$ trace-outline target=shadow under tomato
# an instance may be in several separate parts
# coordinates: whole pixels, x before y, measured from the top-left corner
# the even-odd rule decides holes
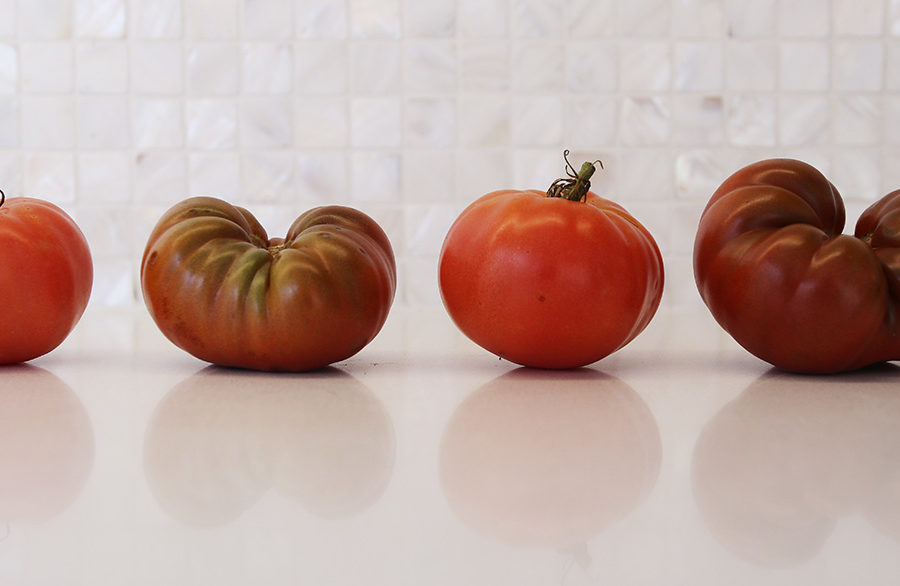
[[[63,513],[77,499],[89,477],[93,462],[95,449],[93,427],[84,406],[73,391],[61,380],[50,372],[34,366],[20,364],[0,367],[0,429],[2,433],[0,444],[0,523],[23,524],[43,523]]]
[[[512,545],[542,547],[557,550],[576,550],[592,537],[629,514],[646,498],[655,485],[661,462],[661,442],[655,419],[638,394],[622,381],[589,368],[566,372],[520,368],[494,379],[468,396],[454,413],[443,434],[440,450],[440,477],[443,490],[450,507],[466,525],[481,534]]]
[[[793,375],[773,369],[753,382],[741,395],[716,414],[704,428],[695,447],[692,472],[694,496],[705,522],[725,548],[743,559],[762,566],[785,567],[800,564],[816,556],[841,518],[858,513],[877,529],[900,541],[900,367],[883,365],[844,375],[825,377]]]
[[[355,378],[333,367],[306,374],[274,374],[210,366],[177,385],[163,398],[152,416],[145,437],[143,462],[148,484],[158,503],[174,518],[188,525],[213,526],[230,522],[247,510],[271,489],[303,506],[311,513],[324,518],[348,517],[363,511],[380,497],[389,481],[395,456],[394,428],[385,409],[372,392]]]

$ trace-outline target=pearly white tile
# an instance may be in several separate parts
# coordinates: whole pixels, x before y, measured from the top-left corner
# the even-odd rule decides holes
[[[836,99],[833,122],[833,141],[839,145],[874,145],[880,142],[884,120],[884,114],[882,110],[882,103],[879,97],[866,95],[847,95]]]
[[[725,2],[721,0],[672,0],[672,26],[673,34],[678,38],[722,38],[728,33],[728,20]]]
[[[404,152],[402,162],[402,188],[405,201],[412,203],[422,203],[449,202],[453,200],[456,188],[456,169],[453,151],[440,149],[418,149]]]
[[[451,98],[412,98],[405,103],[404,118],[404,144],[414,148],[425,147],[447,147],[455,145],[456,129],[456,101]]]
[[[671,122],[671,107],[667,99],[660,97],[625,97],[621,105],[619,123],[619,133],[620,139],[624,144],[634,146],[663,144],[669,139]]]
[[[78,148],[92,150],[102,149],[106,150],[125,149],[131,145],[130,126],[130,107],[128,98],[124,96],[93,96],[79,98],[77,104]]]
[[[128,47],[124,42],[110,41],[80,42],[76,49],[77,77],[77,90],[86,93],[124,93],[128,90],[129,80],[129,72]]]
[[[618,161],[618,201],[624,205],[632,201],[655,201],[660,203],[672,199],[674,188],[674,167],[673,158],[668,149],[630,149],[622,153]],[[657,206],[662,209],[663,205]]]
[[[290,39],[293,35],[294,15],[293,17],[294,0],[242,0],[241,24],[242,24],[244,37],[248,39],[270,41]]]
[[[350,44],[351,57],[350,86],[355,93],[362,94],[384,94],[396,92],[401,84],[401,62],[402,58],[401,45],[398,41],[361,41]]]
[[[681,145],[716,145],[724,142],[725,134],[725,114],[724,101],[721,96],[709,95],[695,95],[688,94],[672,96],[672,115],[671,140],[675,143]]]
[[[239,10],[239,0],[182,0],[183,4],[185,27],[185,34],[192,39],[221,40],[237,38],[239,26],[238,14]]]
[[[22,145],[31,148],[58,149],[70,149],[75,147],[75,102],[71,96],[52,97],[48,96],[29,96],[22,99],[20,106],[20,110],[22,129]]]
[[[130,66],[131,90],[138,94],[161,95],[181,95],[185,90],[185,55],[181,44],[173,41],[148,41],[132,43],[130,51],[131,57]]]
[[[781,82],[781,89],[791,91],[826,91],[830,83],[831,57],[828,45],[817,41],[785,41],[779,44],[779,74]]]
[[[508,145],[510,137],[510,117],[509,98],[504,94],[486,94],[482,95],[469,95],[459,98],[459,110],[458,125],[461,144],[468,147],[498,147]]]
[[[17,24],[20,38],[31,41],[38,40],[59,40],[72,38],[74,13],[73,6],[73,0],[29,0],[17,2]]]
[[[352,146],[365,148],[378,147],[397,147],[401,145],[402,139],[402,112],[401,103],[398,99],[386,98],[357,98],[350,101],[350,138]]]
[[[349,59],[347,45],[341,42],[333,41],[313,41],[298,43],[295,48],[294,59],[295,68],[293,88],[295,92],[306,94],[341,94],[345,92],[348,86]]]
[[[833,22],[834,33],[838,35],[867,36],[881,35],[884,26],[885,0],[832,0]]]
[[[16,37],[16,26],[17,22],[16,15],[16,0],[0,0],[0,39],[10,39]]]
[[[900,0],[889,0],[887,16],[888,20],[887,27],[891,35],[896,36],[900,36]]]
[[[828,35],[831,25],[831,11],[826,8],[820,0],[780,0],[778,7],[778,32],[784,37],[823,37]]]
[[[617,102],[614,96],[606,95],[594,96],[578,96],[569,98],[566,103],[565,120],[565,133],[563,142],[573,148],[592,148],[610,146],[615,144],[617,133],[617,121],[618,111]]]
[[[511,184],[499,187],[503,189],[524,189],[547,190],[554,180],[565,176],[565,164],[562,151],[555,148],[543,148],[541,149],[518,149],[513,151],[512,172],[512,179]],[[574,165],[580,165],[577,161]]]
[[[882,195],[882,169],[880,165],[880,160],[875,149],[862,148],[855,146],[851,146],[843,148],[835,149],[831,171],[828,176],[845,200],[849,202],[856,201],[872,202]]]
[[[131,157],[124,151],[112,152],[82,153],[77,156],[77,184],[79,201],[128,203],[131,199]]]
[[[19,100],[17,97],[4,95],[0,95],[0,149],[7,148],[15,148],[20,145],[19,126],[20,113]]]
[[[563,44],[555,41],[531,41],[514,43],[511,53],[512,86],[514,90],[538,93],[549,93],[558,92],[565,88],[566,81],[565,72],[565,48]]]
[[[131,259],[117,259],[95,264],[93,287],[91,295],[91,304],[109,308],[127,308],[133,306],[137,301],[136,297],[137,285],[135,281],[135,267]]]
[[[239,117],[240,125],[240,145],[245,148],[254,149],[279,149],[291,147],[293,139],[293,107],[290,99],[286,97],[252,97],[241,100]]]
[[[295,28],[295,33],[298,38],[305,39],[343,39],[347,37],[347,0],[332,0],[326,3],[319,0],[295,0],[294,8]]]
[[[567,88],[572,92],[583,93],[593,93],[597,92],[608,93],[615,91],[618,87],[619,69],[619,53],[617,44],[611,41],[574,41],[566,44],[565,48]]]
[[[676,197],[683,199],[694,199],[705,202],[728,175],[734,171],[729,161],[723,159],[716,151],[707,148],[700,147],[683,151],[677,154],[674,162]]]
[[[512,162],[509,149],[467,149],[460,151],[456,154],[456,185],[458,201],[466,205],[485,194],[497,190],[508,188],[512,183]]]
[[[156,151],[154,152],[138,152],[133,161],[134,198],[138,203],[151,204],[157,204],[161,202],[177,202],[187,197],[187,173],[185,157],[182,153],[170,151]]]
[[[457,64],[456,45],[451,41],[408,41],[404,47],[404,87],[408,90],[415,93],[443,93],[455,91],[457,84]]]
[[[900,96],[893,96],[884,97],[884,128],[885,142],[890,145],[900,145]],[[891,163],[890,168],[898,167]],[[897,182],[897,188],[900,188],[900,182]]]
[[[568,38],[597,40],[610,37],[616,33],[616,0],[568,0],[565,5],[564,13],[565,25],[565,31]]]
[[[900,43],[896,42],[891,42],[886,44],[884,57],[886,64],[886,70],[884,82],[884,89],[894,92],[900,90]]]
[[[282,202],[288,202],[294,200],[294,157],[289,151],[251,151],[241,154],[241,174],[242,198],[248,201],[273,203]]]
[[[17,88],[19,76],[18,55],[18,50],[14,45],[0,44],[0,94],[10,94],[15,92]]]
[[[22,91],[29,94],[60,93],[68,93],[74,89],[75,79],[75,68],[74,49],[71,43],[65,42],[40,42],[34,43],[24,42],[19,45],[19,66]]]
[[[884,84],[884,68],[885,54],[883,44],[879,41],[848,41],[834,42],[832,55],[833,71],[832,77],[834,89],[845,91],[877,91],[882,89]]]
[[[345,202],[350,199],[348,158],[345,152],[341,151],[317,151],[301,152],[297,155],[294,175],[298,198],[302,201],[319,203],[324,202]]]
[[[203,150],[220,150],[236,148],[238,142],[237,135],[238,131],[237,124],[238,113],[236,104],[233,100],[215,99],[192,99],[187,101],[185,108],[185,117],[187,145],[192,148]]]
[[[458,214],[454,206],[435,203],[430,205],[407,204],[403,209],[404,223],[404,252],[414,256],[437,256],[440,252],[443,243],[444,237]]]
[[[0,151],[0,185],[7,196],[12,196],[13,194],[32,195],[37,195],[24,192],[22,187],[23,177],[23,157],[19,152],[11,151]],[[0,97],[0,119],[3,115],[3,103],[4,99]],[[3,141],[4,133],[0,129],[0,142]]]
[[[398,202],[402,199],[401,184],[401,157],[398,152],[356,150],[351,153],[350,186],[350,197],[353,202]]]
[[[626,2],[618,2],[617,7],[619,33],[627,37],[633,36],[640,37],[658,37],[667,35],[670,29],[672,14],[672,3],[668,0],[630,0]]]
[[[769,91],[774,90],[776,85],[777,57],[776,47],[774,43],[766,41],[739,41],[726,44],[726,77],[725,81],[727,89],[741,91]]]
[[[26,154],[24,158],[23,193],[51,201],[57,204],[75,201],[75,170],[74,157],[71,153],[61,152],[35,152]]]
[[[173,39],[180,38],[183,33],[183,9],[182,0],[155,0],[151,2],[130,2],[129,7],[135,37],[139,39]]]
[[[457,28],[460,35],[465,38],[496,38],[506,36],[508,32],[509,10],[510,3],[506,0],[457,0]]]
[[[351,35],[358,38],[400,38],[402,29],[402,24],[400,0],[345,0],[347,4]]]
[[[751,3],[744,0],[723,0],[727,28],[726,36],[736,38],[747,38],[770,37],[776,29],[777,19],[777,0],[755,0]]]
[[[563,0],[513,0],[511,4],[510,27],[511,36],[515,38],[535,38],[558,37],[564,28],[564,20],[563,16],[565,12]]]
[[[629,41],[621,44],[619,48],[619,65],[620,85],[621,89],[627,92],[653,92],[664,91],[668,89],[671,81],[672,71],[672,60],[671,49],[668,43],[653,41],[645,41],[641,42]]]
[[[126,0],[75,0],[75,29],[77,37],[88,39],[121,39],[125,37],[126,25]]]
[[[782,96],[779,101],[778,108],[780,124],[778,128],[779,140],[783,145],[798,146],[823,145],[831,139],[831,130],[830,126],[831,116],[830,101],[826,96],[814,95],[806,96]]]
[[[499,91],[506,90],[510,84],[510,48],[507,42],[493,40],[473,40],[459,45],[459,63],[461,88],[465,91]]]
[[[442,38],[452,37],[456,29],[456,13],[457,9],[456,2],[451,0],[444,0],[436,2],[423,2],[419,0],[402,0],[402,14],[404,34],[409,37]]]
[[[673,62],[673,86],[676,91],[691,91],[718,92],[722,90],[724,85],[724,47],[722,43],[717,41],[684,41],[675,43]]]
[[[731,144],[745,146],[773,146],[776,142],[776,111],[774,98],[761,96],[737,96],[726,102],[726,124],[727,136]]]
[[[185,126],[184,107],[182,100],[175,98],[135,98],[132,102],[131,127],[133,145],[139,149],[170,148],[179,148],[185,145],[184,130]]]
[[[296,100],[294,107],[294,143],[301,148],[331,148],[346,147],[349,142],[349,114],[347,101],[343,98],[330,98],[307,97]]]
[[[234,152],[195,152],[190,154],[189,159],[188,191],[190,195],[207,195],[231,201],[240,201],[243,196],[241,185],[241,174],[240,155]]]
[[[241,86],[243,94],[285,94],[290,92],[292,88],[293,64],[293,48],[288,44],[264,43],[250,43],[243,46],[242,52]]]
[[[563,99],[558,96],[513,97],[511,105],[510,131],[513,143],[520,146],[542,146],[557,145],[562,141],[564,126],[564,110]]]
[[[187,65],[187,90],[189,94],[199,96],[234,95],[240,90],[240,78],[239,55],[237,46],[232,43],[212,42],[214,43],[196,43],[188,48],[186,59]]]

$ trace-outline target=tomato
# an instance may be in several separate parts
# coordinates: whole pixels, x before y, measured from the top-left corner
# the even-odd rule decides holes
[[[900,220],[900,191],[891,193],[867,209],[857,223],[855,235],[842,234],[846,211],[837,189],[818,170],[804,162],[787,159],[773,159],[756,162],[734,173],[716,190],[701,216],[694,248],[694,274],[700,294],[718,323],[742,346],[756,356],[784,370],[806,373],[837,373],[900,357]]]
[[[532,190],[504,190],[488,193],[469,205],[454,222],[445,238],[439,260],[439,285],[444,305],[458,328],[477,344],[500,357],[522,365],[545,368],[573,368],[593,363],[627,344],[649,324],[660,303],[665,275],[660,251],[649,231],[617,204],[589,191],[594,165],[586,162],[577,174],[569,167],[569,178],[557,180],[547,192]]]
[[[163,215],[150,235],[141,264],[141,281],[146,306],[161,331],[173,343],[199,359],[222,365],[260,370],[301,371],[316,369],[352,356],[369,343],[382,328],[395,295],[396,269],[390,241],[375,221],[358,210],[340,206],[317,207],[301,215],[292,223],[285,238],[269,238],[260,224],[249,211],[212,197],[194,197],[176,204]]]
[[[77,225],[62,209],[47,201],[26,197],[5,198],[0,191],[0,290],[2,297],[0,304],[0,364],[24,362],[48,353],[62,343],[81,318],[90,298],[93,280],[93,265],[88,243]]]

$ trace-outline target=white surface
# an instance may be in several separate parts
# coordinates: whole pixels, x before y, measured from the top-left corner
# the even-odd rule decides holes
[[[28,367],[3,368],[0,386],[0,581],[3,585],[312,584],[320,585],[797,584],[896,584],[900,578],[900,374],[891,367],[844,377],[812,378],[776,374],[725,337],[707,314],[663,312],[631,346],[585,370],[557,374],[517,368],[485,353],[461,336],[442,311],[395,310],[381,335],[360,354],[326,372],[303,375],[271,375],[210,368],[168,344],[144,313],[89,313],[62,347]]]

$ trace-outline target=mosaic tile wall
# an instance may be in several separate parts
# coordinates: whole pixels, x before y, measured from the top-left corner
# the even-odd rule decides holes
[[[138,264],[147,234],[161,211],[192,193],[216,195],[252,209],[275,236],[304,209],[327,201],[355,205],[379,219],[394,243],[400,269],[399,305],[437,306],[436,263],[443,235],[463,206],[483,193],[503,187],[544,187],[563,173],[563,149],[571,149],[573,162],[600,158],[605,166],[593,183],[596,192],[620,202],[653,231],[664,253],[668,278],[664,307],[699,307],[689,262],[699,210],[718,183],[742,164],[770,156],[795,156],[819,166],[845,195],[851,219],[868,203],[900,184],[900,0],[261,0],[0,0],[0,187],[9,195],[34,195],[57,202],[76,217],[90,240],[96,263],[94,306],[125,308],[139,305]]]

